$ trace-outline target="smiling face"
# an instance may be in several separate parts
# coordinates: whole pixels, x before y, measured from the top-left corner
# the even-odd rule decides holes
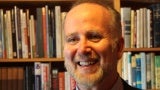
[[[113,41],[112,34],[113,34],[110,29],[110,21],[112,17],[111,16],[110,12],[108,11],[104,8],[98,5],[89,3],[85,3],[87,4],[81,4],[73,8],[68,14],[66,18],[64,26],[65,34],[65,41],[64,50],[65,64],[67,71],[71,73],[71,74],[79,84],[81,84],[85,85],[89,87],[94,85],[98,83],[105,77],[115,76],[113,75],[116,71],[117,66],[117,62],[119,58],[121,52],[117,49],[117,47],[113,49]]]

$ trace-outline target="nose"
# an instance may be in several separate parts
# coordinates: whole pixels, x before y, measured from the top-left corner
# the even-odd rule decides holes
[[[87,39],[81,39],[77,48],[77,52],[80,54],[87,54],[91,53],[91,48],[89,44],[89,40],[88,42]]]

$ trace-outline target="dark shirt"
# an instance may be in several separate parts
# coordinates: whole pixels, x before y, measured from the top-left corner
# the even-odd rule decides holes
[[[135,88],[131,86],[122,79],[121,78],[123,86],[123,90],[140,90],[142,89]]]

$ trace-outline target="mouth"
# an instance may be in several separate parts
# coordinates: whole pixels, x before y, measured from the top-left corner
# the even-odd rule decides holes
[[[79,61],[76,63],[80,66],[87,66],[94,65],[99,61],[97,60],[93,60],[89,61]]]

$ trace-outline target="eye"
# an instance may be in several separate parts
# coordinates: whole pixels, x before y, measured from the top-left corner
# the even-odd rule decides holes
[[[88,33],[87,36],[88,40],[89,40],[93,42],[97,42],[101,40],[102,39],[102,35],[96,32],[90,32],[92,33]]]
[[[73,35],[69,36],[66,38],[66,43],[72,44],[76,44],[79,40],[80,39],[76,36],[71,36]]]

